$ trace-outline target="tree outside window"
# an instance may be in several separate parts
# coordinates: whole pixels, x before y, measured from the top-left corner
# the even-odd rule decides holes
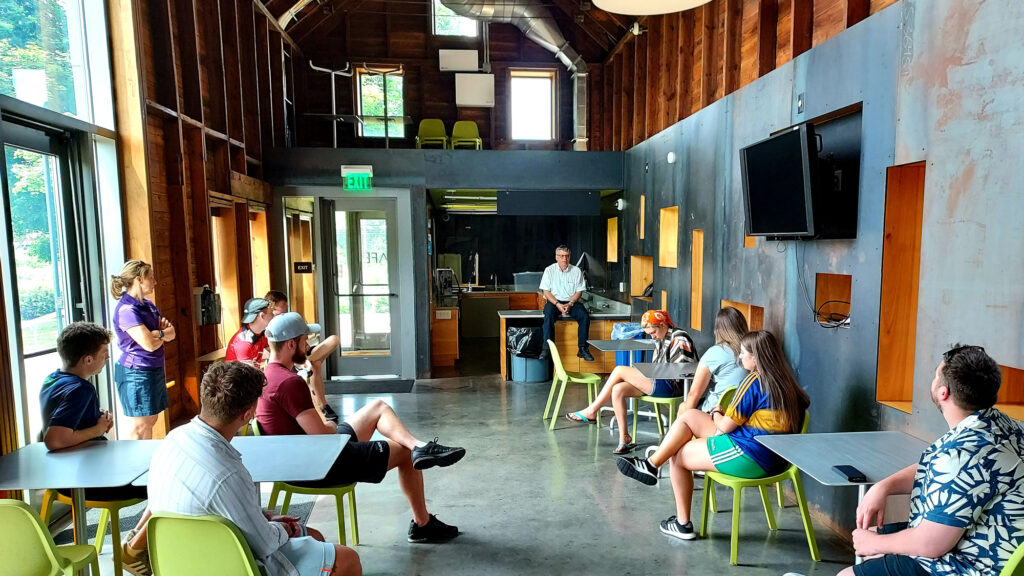
[[[454,11],[441,3],[441,0],[433,0],[433,10],[434,35],[477,37],[479,26],[475,20],[457,15]]]
[[[357,74],[359,86],[359,108],[363,123],[361,129],[361,135],[365,137],[385,137],[384,120],[385,116],[384,103],[384,76],[377,74],[372,74],[365,71],[361,71]],[[388,136],[400,138],[405,136],[403,89],[403,79],[401,75],[396,74],[387,76],[387,116],[389,124]]]

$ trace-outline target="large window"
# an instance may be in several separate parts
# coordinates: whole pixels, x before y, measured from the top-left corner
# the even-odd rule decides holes
[[[405,137],[403,90],[403,77],[398,73],[390,73],[386,76],[387,90],[387,110],[385,114],[385,95],[384,91],[385,75],[360,68],[357,74],[359,116],[363,119],[360,130],[363,137],[385,137],[385,115],[388,122],[388,138]]]
[[[107,128],[113,128],[113,112],[105,19],[106,12],[103,0],[0,0],[0,93]]]
[[[555,132],[554,104],[555,100],[555,72],[551,70],[511,70],[511,99],[510,110],[511,136],[513,140],[553,140]]]
[[[477,37],[479,28],[477,21],[458,15],[449,8],[441,3],[441,0],[432,0],[433,4],[433,31],[435,35],[458,36]]]

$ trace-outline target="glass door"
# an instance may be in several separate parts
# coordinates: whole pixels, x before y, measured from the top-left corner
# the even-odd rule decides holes
[[[386,199],[361,199],[357,200],[337,200],[330,202],[333,211],[334,269],[335,310],[327,312],[336,320],[340,342],[340,362],[335,372],[340,375],[399,375],[401,370],[400,339],[392,336],[400,333],[400,317],[398,305],[398,255],[395,222],[395,201]]]
[[[56,337],[66,325],[81,316],[81,310],[74,308],[73,304],[81,305],[81,289],[74,241],[76,237],[70,188],[70,163],[64,134],[52,134],[5,122],[3,126],[6,181],[4,192],[10,207],[7,224],[10,231],[8,242],[13,252],[13,269],[9,275],[16,287],[13,300],[15,336],[12,341],[22,384],[20,408],[23,425],[27,422],[28,441],[34,441],[41,430],[41,416],[38,401],[40,387],[45,377],[62,365],[56,350]]]

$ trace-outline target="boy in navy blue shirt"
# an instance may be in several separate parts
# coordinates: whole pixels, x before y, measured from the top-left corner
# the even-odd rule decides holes
[[[97,390],[88,379],[99,373],[108,362],[111,333],[102,327],[89,322],[75,322],[63,329],[57,340],[57,350],[64,366],[47,376],[40,391],[40,403],[43,419],[41,438],[49,450],[58,450],[74,446],[90,440],[106,440],[104,434],[111,429],[113,422],[111,413],[100,408]],[[147,535],[145,526],[150,514],[147,508],[138,524],[122,542],[122,561],[124,569],[136,575],[151,575],[146,558]],[[85,493],[86,500],[113,501],[147,497],[145,487],[128,486],[108,488],[86,488]],[[67,495],[67,490],[61,489],[61,493]]]

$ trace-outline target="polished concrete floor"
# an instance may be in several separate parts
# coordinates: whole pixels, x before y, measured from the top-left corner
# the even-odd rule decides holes
[[[608,428],[571,424],[562,418],[551,432],[541,417],[550,383],[501,383],[497,375],[477,375],[418,381],[412,393],[380,396],[369,395],[329,397],[340,413],[350,413],[371,399],[381,397],[390,404],[422,441],[438,436],[443,444],[465,446],[468,455],[456,466],[424,472],[429,509],[443,521],[459,526],[462,535],[447,544],[407,544],[406,534],[411,514],[393,473],[379,485],[360,485],[357,490],[361,544],[357,548],[367,575],[403,574],[701,574],[781,575],[787,572],[832,575],[852,560],[851,547],[820,524],[814,523],[823,562],[811,562],[798,511],[793,504],[776,514],[780,529],[770,534],[755,490],[745,493],[738,568],[729,565],[729,512],[714,515],[708,538],[682,542],[660,534],[657,523],[675,512],[667,475],[657,487],[646,487],[618,473],[612,453],[617,438]],[[333,500],[321,498],[310,517],[309,524],[337,542]],[[586,392],[581,388],[568,391],[563,411],[583,406]],[[657,441],[653,422],[640,424],[653,433],[639,434],[641,444]],[[720,488],[719,501],[723,509],[730,507],[732,492]],[[700,491],[695,493],[695,518],[699,518]],[[492,356],[491,346],[478,350]]]

